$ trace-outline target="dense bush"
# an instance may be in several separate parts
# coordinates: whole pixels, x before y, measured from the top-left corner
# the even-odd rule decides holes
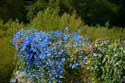
[[[58,11],[58,8],[56,12],[55,9],[51,8],[47,8],[44,12],[42,11],[40,11],[37,15],[31,22],[29,26],[34,27],[36,27],[40,29],[44,28],[44,30],[51,30],[51,29],[55,30],[59,30],[66,26],[68,26],[74,28],[69,30],[76,31],[79,27],[80,29],[81,24],[82,26],[83,24],[80,18],[78,18],[75,12],[72,16],[68,14],[66,14],[66,13],[61,16],[58,15],[59,9]]]
[[[125,15],[124,7],[125,9],[124,4],[125,4],[124,0],[115,1],[113,0],[100,0],[102,1],[96,0],[84,0],[80,1],[76,0],[47,0],[48,1],[44,0],[36,0],[33,5],[31,5],[28,9],[29,13],[28,13],[29,15],[27,16],[33,17],[40,11],[44,11],[49,7],[54,9],[59,8],[60,12],[59,10],[58,15],[63,15],[66,11],[66,13],[71,14],[73,10],[76,10],[79,17],[81,17],[86,23],[90,25],[94,25],[99,24],[105,26],[105,23],[108,22],[109,22],[109,25],[114,26],[114,25],[117,26],[123,26],[121,27],[125,26],[124,19],[124,13]]]
[[[101,42],[95,43],[95,47],[94,47],[92,55],[91,54],[89,61],[90,59],[90,69],[92,74],[92,78],[91,78],[93,83],[121,83],[121,82],[123,78],[124,75],[125,77],[125,65],[124,67],[125,63],[125,46],[121,45],[117,43],[111,43],[107,41],[105,41]]]
[[[73,77],[73,76],[77,72],[72,72],[73,71],[73,69],[81,66],[84,65],[85,62],[87,58],[83,49],[82,50],[83,46],[90,44],[91,42],[84,36],[79,35],[78,32],[74,32],[73,34],[69,33],[68,29],[67,27],[64,31],[64,32],[59,30],[55,31],[46,32],[34,30],[21,30],[14,35],[13,42],[18,51],[19,58],[19,62],[17,66],[17,70],[24,71],[27,75],[29,80],[34,83],[35,82],[56,83],[54,82],[62,83],[63,81],[63,83],[71,81],[71,82],[76,81],[81,81],[79,80],[69,79],[69,76]],[[71,72],[73,73],[72,74],[70,73],[68,72]]]
[[[33,4],[26,7],[27,11],[28,11],[27,14],[28,19],[30,20],[35,16],[36,16],[39,11],[43,11],[47,8],[47,4],[45,0],[37,0],[37,2],[36,0],[34,4],[33,2]]]
[[[30,22],[26,20],[28,19],[26,18],[33,19],[35,15],[36,16],[38,12],[43,11],[43,12],[48,8],[59,9],[58,15],[63,15],[65,13],[71,14],[73,10],[77,10],[76,11],[79,17],[81,17],[86,23],[90,25],[94,25],[99,24],[105,26],[105,23],[108,22],[109,22],[109,25],[114,26],[119,26],[124,27],[125,25],[124,20],[125,16],[124,18],[125,11],[124,10],[125,6],[125,1],[123,0],[116,1],[112,0],[100,0],[102,1],[96,0],[86,0],[82,1],[74,0],[40,0],[6,0],[1,0],[0,3],[0,18],[7,22],[9,18],[10,19],[14,19],[14,21],[17,17],[20,21],[24,21],[25,23]],[[27,4],[23,4],[25,3],[29,3],[29,5]]]
[[[17,66],[17,70],[26,72],[30,81],[35,82],[41,81],[44,82],[59,82],[63,83],[76,82],[85,83],[83,82],[102,83],[120,83],[125,75],[124,76],[125,70],[125,66],[124,68],[125,60],[124,62],[125,56],[125,46],[117,42],[118,43],[112,43],[107,40],[108,41],[99,41],[95,42],[91,45],[89,40],[84,37],[86,36],[81,36],[76,32],[72,34],[69,34],[68,29],[67,27],[64,31],[59,31],[61,30],[47,32],[39,31],[32,29],[34,30],[22,30],[15,34],[14,38],[13,43],[17,49],[18,50],[19,58]],[[90,54],[88,60],[86,55]]]
[[[9,83],[9,79],[11,78],[11,73],[12,75],[14,68],[15,70],[15,64],[16,66],[15,62],[16,64],[16,52],[13,46],[12,47],[12,42],[8,40],[11,40],[11,38],[7,38],[9,37],[5,38],[0,38],[0,83]]]
[[[76,11],[72,12],[72,15],[70,15],[66,13],[65,13],[61,16],[58,15],[58,12],[60,11],[53,11],[55,10],[51,8],[47,8],[44,12],[42,11],[39,12],[36,16],[31,22],[32,23],[28,24],[28,27],[35,27],[40,30],[43,29],[47,31],[48,30],[52,30],[50,29],[56,30],[58,29],[59,30],[66,26],[72,27],[72,30],[70,27],[70,32],[73,32],[77,30],[78,29],[82,30],[81,31],[80,34],[86,35],[91,37],[93,39],[91,40],[96,40],[97,38],[104,39],[114,39],[112,40],[120,39],[124,40],[125,38],[125,31],[124,29],[119,27],[120,28],[113,27],[112,29],[108,29],[108,22],[106,26],[107,27],[98,26],[100,25],[94,26],[89,26],[85,25],[83,21],[82,21],[80,17],[77,16]]]
[[[125,29],[120,28],[116,29],[114,26],[112,29],[108,29],[107,27],[95,26],[90,26],[84,25],[80,19],[74,11],[72,14],[73,15],[66,14],[65,12],[65,14],[61,16],[57,15],[57,11],[53,11],[55,10],[51,9],[52,8],[48,9],[43,12],[40,11],[38,15],[30,22],[32,23],[26,24],[20,23],[17,21],[15,22],[11,21],[11,20],[6,23],[4,23],[1,19],[0,22],[0,58],[1,56],[0,65],[0,71],[2,71],[1,75],[5,75],[4,76],[3,78],[1,76],[1,79],[9,79],[7,78],[10,77],[9,71],[10,72],[12,72],[14,67],[15,67],[15,60],[12,59],[14,59],[16,54],[15,53],[15,49],[13,49],[12,43],[11,38],[12,40],[12,35],[14,34],[23,27],[27,28],[32,27],[36,29],[43,30],[47,31],[52,29],[55,30],[60,30],[65,29],[62,27],[65,27],[67,25],[73,28],[69,28],[69,32],[73,32],[79,28],[81,29],[81,30],[80,34],[90,36],[93,41],[98,38],[103,39],[107,39],[118,40],[121,38],[123,40],[125,40]],[[83,78],[84,73],[82,72],[83,73],[82,76],[80,76],[78,75],[77,77]],[[6,65],[13,63],[14,63],[14,65],[8,66]],[[74,77],[71,78],[75,79]],[[11,67],[12,69],[9,68]]]
[[[17,58],[16,53],[16,51],[12,44],[12,35],[16,32],[22,27],[25,25],[17,23],[16,22],[8,21],[8,23],[3,23],[1,20],[0,22],[0,83],[9,83],[10,78],[12,73],[13,73],[13,71],[15,68],[16,63],[17,59],[16,56]]]
[[[24,2],[23,0],[1,0],[0,3],[0,19],[2,19],[6,22],[10,19],[16,20],[15,19],[17,18],[21,20],[24,20],[24,16],[25,18],[24,13],[25,13]]]

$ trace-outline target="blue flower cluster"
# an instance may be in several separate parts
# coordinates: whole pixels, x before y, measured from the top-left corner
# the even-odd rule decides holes
[[[46,78],[47,82],[48,83],[61,83],[63,78],[63,74],[65,71],[65,66],[67,66],[70,68],[76,68],[76,67],[81,65],[87,58],[84,54],[84,50],[82,50],[82,47],[87,44],[88,40],[82,36],[77,33],[79,32],[75,32],[72,34],[70,34],[68,30],[68,27],[66,27],[64,32],[59,30],[55,31],[52,30],[48,32],[40,31],[34,29],[32,30],[23,30],[23,29],[16,33],[13,38],[13,45],[17,48],[19,57],[18,70],[21,70],[26,72],[28,76],[28,79],[32,80],[32,82],[36,81],[41,83],[42,81],[43,83]],[[80,52],[76,54],[76,52]],[[79,49],[81,50],[78,50]]]

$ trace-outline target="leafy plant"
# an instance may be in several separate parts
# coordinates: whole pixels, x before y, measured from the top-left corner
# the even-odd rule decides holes
[[[92,82],[95,83],[121,83],[122,77],[124,76],[125,72],[125,46],[123,46],[118,43],[112,43],[105,41],[101,42],[95,43],[95,47],[94,47],[92,56],[90,56],[90,68],[92,75]]]
[[[44,12],[42,11],[38,12],[38,13],[34,19],[33,19],[29,25],[29,27],[36,27],[40,30],[43,29],[47,31],[48,30],[53,30],[51,29],[56,30],[60,30],[66,26],[72,27],[74,29],[69,29],[73,32],[79,29],[82,24],[83,26],[81,19],[78,17],[77,16],[75,12],[73,15],[68,15],[70,14],[65,13],[61,16],[58,15],[59,9],[47,8]]]
[[[64,82],[68,79],[67,76],[72,75],[74,74],[66,73],[74,70],[72,69],[79,67],[86,61],[87,57],[84,52],[83,47],[84,46],[89,44],[89,42],[85,37],[78,34],[78,32],[74,32],[73,34],[70,34],[68,30],[68,27],[65,27],[67,28],[63,31],[58,31],[60,30],[54,31],[50,30],[52,31],[48,32],[40,31],[40,32],[34,29],[32,30],[21,30],[15,34],[13,39],[13,43],[17,49],[18,50],[19,60],[17,67],[17,70],[24,71],[27,75],[30,82],[37,82],[54,83],[60,83]],[[77,55],[76,53],[77,51]]]

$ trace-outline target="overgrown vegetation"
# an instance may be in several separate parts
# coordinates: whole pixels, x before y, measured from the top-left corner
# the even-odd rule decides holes
[[[71,14],[73,10],[77,10],[76,11],[79,17],[86,23],[90,25],[94,25],[99,24],[104,26],[106,22],[109,22],[110,26],[110,27],[116,25],[114,26],[118,26],[122,27],[125,26],[125,20],[124,22],[125,16],[124,17],[125,11],[124,12],[125,5],[125,1],[123,0],[116,1],[112,0],[81,0],[83,1],[79,0],[80,1],[76,0],[28,0],[27,4],[28,3],[30,3],[29,5],[25,4],[27,0],[1,0],[0,3],[0,18],[1,18],[6,21],[9,19],[11,19],[15,20],[17,17],[20,21],[24,21],[25,23],[29,22],[27,20],[33,19],[36,14],[40,11],[44,11],[49,7],[54,9],[58,8],[60,9],[60,13],[59,11],[58,15],[63,15],[66,11],[66,13]]]
[[[1,1],[0,2],[0,19],[1,17],[0,24],[0,72],[0,81],[4,83],[5,83],[5,79],[9,79],[14,68],[16,63],[16,56],[17,54],[15,49],[13,48],[12,43],[12,38],[15,33],[22,28],[27,29],[35,28],[35,29],[47,31],[50,30],[60,30],[64,29],[64,27],[68,26],[70,32],[73,32],[79,29],[81,30],[80,35],[85,35],[89,37],[94,41],[97,39],[107,40],[111,40],[113,41],[117,40],[120,41],[124,41],[125,39],[125,31],[124,27],[115,27],[115,25],[125,26],[124,25],[124,1],[121,0],[116,2],[105,0],[107,1],[98,2],[100,1],[96,0],[96,2],[90,4],[91,0],[77,1],[78,0],[71,1],[73,0],[65,0],[57,2],[58,1],[52,0],[48,0],[48,2],[44,0],[36,0],[36,1],[33,5],[27,6],[26,7],[25,11],[23,11],[24,7],[24,3],[21,1],[19,2],[15,0],[11,0],[7,1],[8,0],[3,0]],[[94,26],[89,26],[85,23],[87,23],[91,25],[96,25]],[[29,19],[29,23],[25,22]],[[101,24],[105,26],[102,26],[97,24]],[[93,13],[93,7],[95,11]],[[13,3],[18,3],[14,5],[13,4]],[[21,4],[19,6],[18,2],[19,3]],[[5,5],[9,4],[9,6]],[[11,9],[7,8],[10,7]],[[12,10],[12,11],[9,10],[13,9]],[[112,27],[109,26],[112,25]],[[77,5],[75,4],[78,3]],[[106,11],[101,11],[104,10]],[[116,19],[118,18],[119,20]]]
[[[118,44],[120,43],[112,43],[108,41],[99,41],[101,42],[97,42],[96,41],[95,46],[93,50],[93,54],[90,57],[90,61],[89,59],[90,63],[89,61],[90,68],[89,68],[91,72],[90,76],[92,80],[93,83],[121,83],[122,79],[125,74],[125,66],[124,68],[125,60],[124,62],[125,56],[125,46],[123,45]],[[122,83],[124,83],[123,81]]]

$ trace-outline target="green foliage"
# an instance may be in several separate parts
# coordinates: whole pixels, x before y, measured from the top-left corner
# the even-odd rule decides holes
[[[91,37],[93,41],[97,39],[97,38],[102,39],[107,39],[118,40],[121,38],[123,39],[121,40],[125,40],[125,29],[119,27],[119,28],[114,27],[110,29],[107,28],[109,27],[95,26],[88,26],[83,23],[81,19],[81,18],[78,17],[75,11],[70,15],[66,13],[65,13],[61,16],[58,15],[58,14],[60,11],[60,9],[56,8],[57,9],[49,8],[47,9],[39,12],[34,19],[31,20],[31,23],[27,24],[20,23],[11,21],[11,20],[6,23],[3,22],[5,21],[0,20],[0,59],[0,75],[1,73],[0,77],[1,77],[0,81],[4,79],[8,79],[10,76],[10,72],[12,72],[14,67],[15,67],[15,60],[14,61],[15,55],[15,49],[13,49],[13,47],[11,43],[12,36],[20,29],[23,27],[28,28],[32,27],[37,28],[40,30],[51,30],[51,29],[55,30],[59,29],[63,29],[62,27],[68,26],[72,28],[69,28],[70,32],[75,31],[80,28],[81,32],[80,34],[86,35]],[[84,74],[80,69],[81,74],[82,72],[83,74],[77,79],[82,79],[84,76]],[[14,63],[13,65],[9,65],[13,63]],[[70,77],[73,78],[75,81],[74,77]],[[5,83],[7,82],[2,82]],[[108,24],[107,26],[109,26]]]
[[[124,4],[125,4],[124,0],[115,1],[113,0],[46,0],[48,1],[44,0],[36,0],[36,2],[28,8],[29,13],[28,15],[32,17],[38,13],[38,12],[42,10],[42,11],[46,10],[46,8],[50,7],[54,9],[59,8],[60,8],[60,12],[58,12],[59,15],[63,15],[65,12],[69,14],[71,14],[74,9],[77,11],[78,16],[82,18],[86,23],[90,25],[94,25],[99,24],[105,26],[105,23],[108,21],[111,27],[112,25],[119,26],[124,26],[125,22],[124,24],[124,13],[125,15],[124,7],[125,9]]]
[[[123,26],[121,27],[125,26],[124,20],[125,16],[124,18],[125,11],[124,10],[125,6],[125,1],[123,0],[116,1],[112,0],[36,0],[32,1],[35,3],[28,5],[26,5],[24,4],[25,0],[1,0],[0,3],[0,18],[2,18],[5,22],[9,19],[14,19],[14,21],[17,17],[20,21],[25,21],[23,22],[27,23],[27,17],[28,19],[28,20],[32,20],[37,14],[38,12],[43,11],[43,12],[48,8],[59,9],[58,15],[63,15],[65,13],[71,14],[73,10],[76,10],[77,13],[79,17],[80,17],[89,25],[94,25],[99,24],[105,26],[105,23],[108,22],[109,22],[110,26]]]
[[[73,8],[72,3],[74,1],[70,0],[36,0],[33,4],[27,7],[28,13],[28,18],[32,19],[35,15],[37,15],[38,12],[46,10],[47,8],[60,9],[60,12],[59,10],[58,15],[63,15],[65,12],[70,13],[71,13],[71,12]]]
[[[34,17],[35,16],[36,16],[38,12],[46,10],[47,8],[51,8],[56,9],[59,8],[58,3],[58,1],[52,0],[47,0],[49,1],[43,0],[37,0],[31,5],[26,7],[28,8],[26,8],[28,11],[27,16],[29,19],[33,19]],[[55,11],[56,11],[57,10],[55,10]]]
[[[29,6],[27,6],[26,10],[27,8],[28,12],[27,15],[28,19],[32,19],[35,15],[37,15],[38,12],[43,10],[47,8],[47,4],[45,0],[37,0],[35,3]]]
[[[47,8],[44,12],[40,11],[37,15],[31,22],[31,24],[29,24],[29,26],[34,27],[36,27],[40,29],[48,30],[52,30],[53,28],[53,30],[65,28],[63,27],[68,26],[74,28],[69,30],[71,30],[74,31],[78,29],[82,24],[82,22],[80,18],[76,18],[77,16],[75,14],[71,16],[70,15],[65,13],[61,16],[58,15],[59,10],[57,8],[56,12],[55,9],[49,8]]]
[[[112,40],[120,39],[125,40],[125,29],[118,27],[120,28],[114,27],[110,29],[108,29],[109,24],[106,24],[107,27],[97,26],[99,25],[95,26],[88,26],[83,23],[81,19],[81,18],[78,17],[75,11],[71,13],[73,14],[71,15],[70,15],[66,13],[65,13],[61,16],[58,15],[59,9],[56,10],[56,11],[52,8],[47,8],[44,12],[42,11],[39,12],[36,17],[32,20],[30,24],[28,24],[28,27],[34,27],[39,29],[39,30],[43,29],[41,30],[51,30],[64,29],[61,27],[69,26],[70,31],[75,31],[79,29],[81,30],[81,34],[89,36],[93,39],[91,40],[96,40],[97,38],[104,39],[114,39]]]
[[[9,83],[9,80],[14,69],[15,69],[16,61],[17,60],[16,57],[17,54],[15,49],[14,48],[12,44],[12,40],[11,42],[13,34],[17,32],[17,30],[21,28],[22,26],[23,28],[23,24],[15,23],[17,22],[7,21],[9,22],[4,24],[3,21],[0,20],[0,83]]]
[[[84,1],[79,1],[79,2],[75,7],[75,8],[77,11],[79,16],[81,16],[83,20],[85,20],[86,23],[92,25],[93,25],[99,24],[104,25],[108,20],[109,22],[113,20],[111,19],[116,17],[113,16],[116,16],[118,12],[118,5],[114,4],[107,0],[82,0]]]
[[[4,20],[4,21],[8,21],[8,19],[14,19],[18,18],[18,19],[22,20],[24,16],[23,17],[24,9],[24,1],[22,0],[1,0],[0,3],[1,7],[0,5],[0,18]]]
[[[124,67],[125,61],[125,46],[121,45],[117,43],[110,43],[106,41],[102,41],[104,42],[100,42],[96,43],[94,48],[92,56],[90,56],[90,69],[92,74],[91,77],[93,83],[121,83],[122,77],[123,76],[125,72],[124,69],[125,71],[125,65]]]
[[[13,46],[12,45],[10,39],[12,38],[7,38],[9,37],[5,38],[0,38],[0,82],[3,83],[9,83],[9,80],[14,69],[16,64],[16,52]]]
[[[89,36],[93,39],[92,40],[100,39],[104,40],[107,39],[115,41],[113,40],[119,40],[120,39],[125,40],[125,29],[119,27],[119,28],[114,27],[110,29],[108,27],[96,26],[91,26],[83,25],[85,26],[81,26],[82,33],[81,34],[85,33],[84,34]]]

